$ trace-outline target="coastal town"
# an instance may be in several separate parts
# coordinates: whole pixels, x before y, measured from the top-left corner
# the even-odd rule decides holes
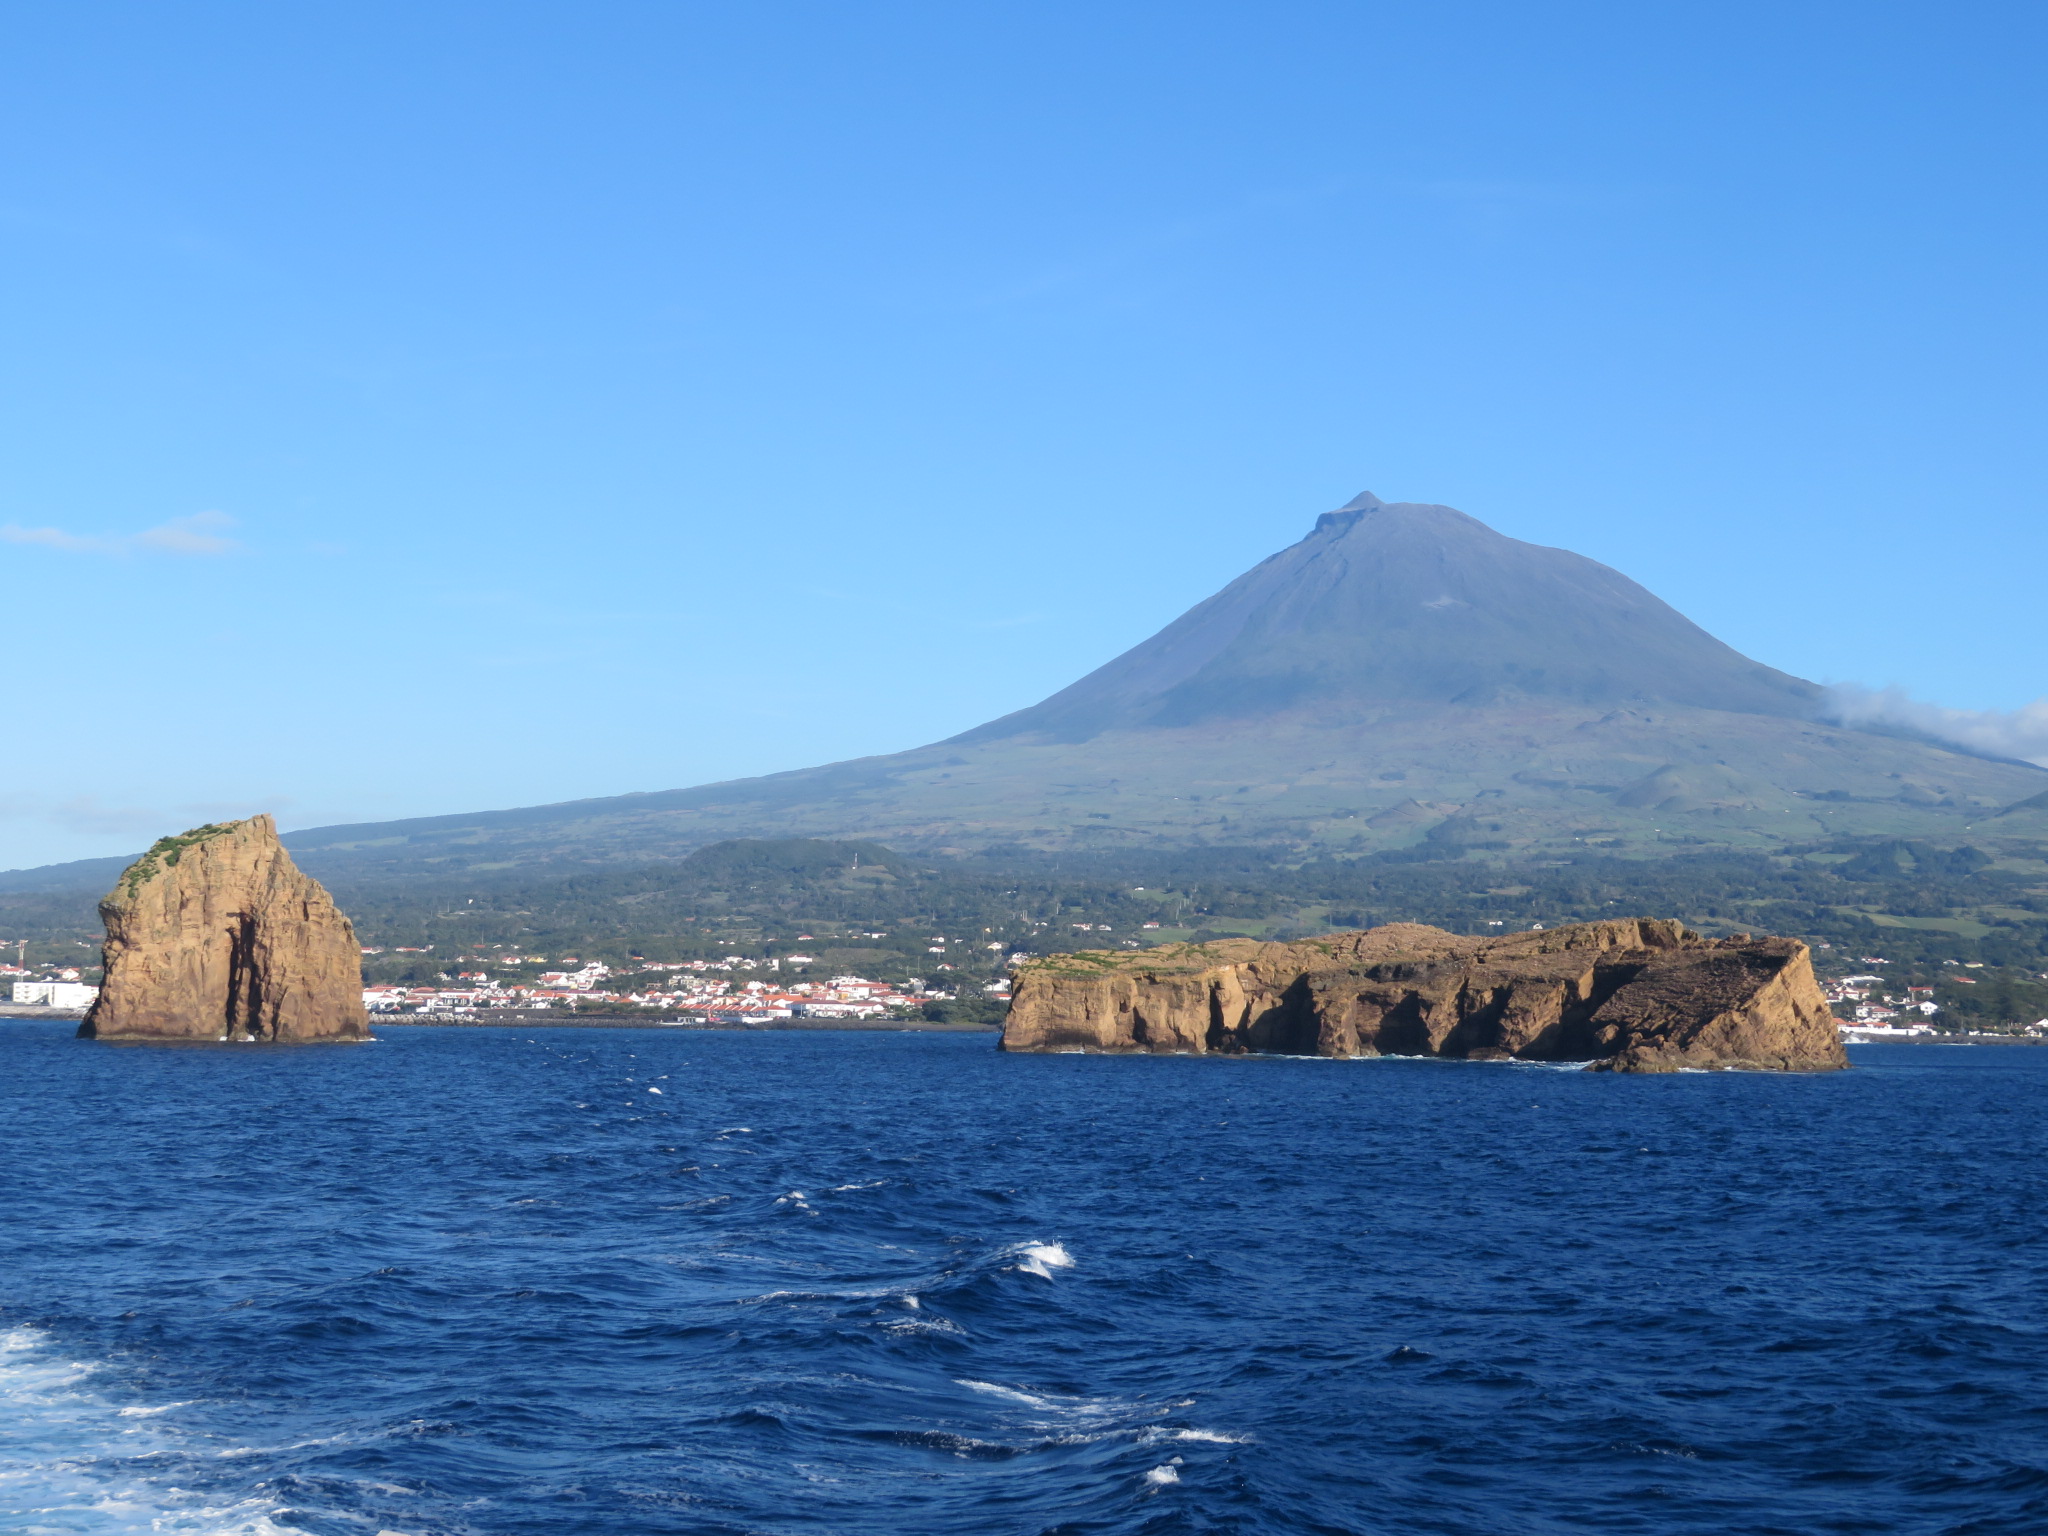
[[[1845,1033],[1870,1037],[1928,1035],[1936,1032],[1932,1020],[1940,1011],[1931,986],[1907,986],[1898,994],[1885,991],[1886,978],[1870,972],[1823,980],[1823,992]],[[1879,956],[1860,957],[1863,965],[1884,965],[1890,963]]]
[[[849,1021],[920,1016],[927,1004],[956,1000],[960,991],[931,987],[916,981],[893,983],[842,974],[819,981],[802,979],[801,955],[786,967],[782,960],[728,956],[722,960],[650,965],[617,975],[605,963],[564,960],[578,969],[542,972],[535,982],[502,979],[480,970],[463,970],[431,985],[375,984],[362,988],[362,1003],[371,1014],[459,1018],[497,1010],[551,1011],[582,1015],[679,1013],[684,1023],[758,1025],[787,1021]],[[99,992],[73,967],[39,975],[25,967],[0,965],[0,979],[9,982],[11,1003],[65,1013],[89,1008]],[[1006,976],[975,988],[983,996],[1006,999],[1011,985]]]
[[[628,1016],[703,1027],[767,1027],[921,1018],[930,1004],[952,1001],[967,992],[1000,1002],[1008,999],[1012,984],[1006,974],[979,985],[964,981],[945,988],[916,980],[890,982],[849,974],[809,980],[810,954],[765,958],[730,955],[714,960],[640,964],[624,970],[573,956],[560,957],[558,969],[519,976],[547,963],[542,957],[503,953],[438,976],[432,983],[372,983],[362,987],[362,1004],[371,1015],[458,1021],[509,1011],[587,1018]],[[1924,1038],[1947,1032],[1934,985],[1893,983],[1875,969],[1822,980],[1822,989],[1843,1033],[1854,1040]],[[0,981],[9,984],[12,1005],[66,1014],[88,1009],[99,992],[76,966],[27,966],[0,962]],[[1949,961],[1947,985],[1976,986],[1983,963]],[[2018,1037],[2048,1038],[2048,1017],[2007,1031]],[[1015,950],[995,961],[1011,969],[1032,955]],[[1864,967],[1886,967],[1890,962],[1875,955],[1857,957]],[[362,946],[365,958],[387,953],[383,946]]]
[[[959,993],[915,982],[891,983],[843,974],[820,981],[802,979],[809,956],[757,959],[733,955],[719,960],[646,965],[620,974],[601,962],[562,961],[578,969],[543,971],[533,983],[495,978],[483,970],[463,970],[437,985],[374,984],[363,989],[363,1001],[370,1013],[461,1017],[494,1010],[565,1011],[578,1014],[673,1013],[689,1024],[765,1025],[785,1021],[848,1021],[919,1016],[927,1003],[953,1000]],[[985,996],[1006,998],[1010,983],[1004,977],[979,988]]]
[[[1944,1032],[1939,1017],[1944,1011],[1936,999],[1936,987],[1930,984],[1898,984],[1873,971],[1822,979],[1822,989],[1843,1033],[1852,1039],[1871,1040],[1933,1036]],[[1957,973],[1944,979],[1949,986],[1975,986],[1980,980],[1960,973],[1987,969],[1983,962],[1950,960],[1940,962]],[[2015,1024],[2008,1032],[2017,1036],[2048,1038],[2048,1017],[2029,1024]],[[1861,965],[1886,966],[1891,962],[1880,956],[1861,956]]]
[[[839,969],[820,978],[812,973],[835,960],[830,953],[724,954],[718,957],[654,962],[637,953],[605,960],[526,953],[521,945],[476,943],[437,955],[434,945],[358,944],[365,969],[360,998],[367,1013],[392,1021],[486,1022],[507,1015],[554,1014],[559,1020],[626,1019],[701,1027],[798,1027],[953,1018],[959,1010],[944,1006],[971,998],[979,1022],[994,1023],[1011,992],[1010,973],[1034,954],[983,929],[976,938],[918,933],[924,966],[888,967],[882,979]],[[1820,939],[1812,951],[1822,991],[1844,1036],[1856,1041],[1986,1033],[1983,1025],[1953,1005],[2002,972],[1980,960],[1923,961],[1900,970],[1885,955],[1845,952]],[[15,941],[15,963],[0,962],[10,1012],[84,1013],[97,997],[98,967],[26,957],[26,941]],[[1119,932],[1106,922],[1071,922],[1075,939],[1142,950],[1161,925],[1148,919]],[[2022,1015],[1988,1031],[2009,1038],[2048,1038],[2048,1016],[2029,1022]],[[858,937],[877,941],[887,935],[863,931]],[[845,942],[817,929],[833,945]]]

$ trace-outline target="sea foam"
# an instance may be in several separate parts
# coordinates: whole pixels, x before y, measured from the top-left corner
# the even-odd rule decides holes
[[[165,1474],[194,1450],[161,1417],[189,1403],[117,1406],[92,1388],[96,1367],[67,1359],[41,1330],[20,1328],[0,1333],[0,1529],[89,1536],[292,1536],[272,1518],[282,1507],[265,1498],[213,1498],[175,1486]]]

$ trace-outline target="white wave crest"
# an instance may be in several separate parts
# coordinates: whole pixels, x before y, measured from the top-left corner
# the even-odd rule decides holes
[[[878,1325],[883,1332],[893,1335],[906,1336],[921,1334],[950,1335],[964,1336],[965,1330],[941,1315],[915,1318],[882,1319]]]
[[[1065,1405],[1059,1401],[1042,1395],[979,1380],[962,1378],[956,1380],[956,1384],[974,1391],[997,1397],[1039,1410],[1053,1410]]]
[[[1037,1417],[1030,1421],[1045,1427],[1103,1426],[1139,1418],[1153,1418],[1185,1403],[1154,1403],[1138,1400],[1038,1392],[970,1378],[957,1378],[955,1384],[1031,1411]],[[1138,1433],[1138,1426],[1131,1425],[1127,1432]]]
[[[955,1384],[994,1400],[991,1423],[979,1431],[986,1437],[998,1438],[1016,1448],[1123,1442],[1137,1448],[1207,1445],[1240,1445],[1252,1443],[1252,1436],[1199,1428],[1175,1428],[1147,1422],[1194,1407],[1194,1399],[1160,1400],[1079,1395],[1029,1389],[971,1378],[955,1378]],[[1182,1466],[1184,1458],[1172,1454],[1163,1464],[1168,1470]],[[1178,1481],[1178,1475],[1168,1480],[1147,1476],[1149,1482]]]
[[[1019,1246],[1014,1252],[1023,1261],[1016,1266],[1020,1271],[1051,1280],[1052,1270],[1074,1267],[1075,1260],[1059,1241],[1048,1243],[1030,1243]]]
[[[183,1407],[192,1406],[195,1399],[152,1406],[128,1406],[117,1409],[118,1416],[135,1418],[144,1417],[153,1417]]]

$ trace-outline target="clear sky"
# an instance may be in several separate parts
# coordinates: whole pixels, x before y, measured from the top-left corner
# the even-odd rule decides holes
[[[199,820],[270,808],[287,828],[665,788],[916,746],[1039,699],[1158,627],[1358,492],[1455,505],[1514,535],[1614,564],[1750,655],[1815,680],[1892,687],[1963,710],[2011,710],[2045,694],[2044,177],[2048,9],[2034,3],[1157,3],[593,0],[307,4],[79,1],[0,12],[0,546],[10,707],[0,757],[0,867],[119,852]]]

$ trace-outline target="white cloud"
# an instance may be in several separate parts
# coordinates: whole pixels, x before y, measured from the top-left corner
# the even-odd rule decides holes
[[[28,528],[13,524],[0,525],[0,542],[40,547],[71,553],[96,554],[122,556],[140,551],[193,556],[225,555],[241,547],[237,540],[227,537],[223,531],[236,525],[234,519],[221,511],[207,511],[175,519],[133,534],[107,536],[77,535],[55,527]]]
[[[1852,684],[1830,686],[1823,714],[1848,726],[1890,725],[1906,727],[1985,754],[2030,761],[2048,768],[2048,696],[2011,711],[1956,709],[1914,699],[1898,686],[1876,690]]]
[[[0,819],[26,821],[56,828],[66,832],[87,835],[142,836],[163,822],[163,813],[142,807],[110,804],[93,795],[80,795],[60,800],[44,796],[18,794],[0,798]]]
[[[18,544],[33,545],[73,552],[111,552],[110,541],[91,537],[73,535],[56,528],[25,528],[12,524],[0,525],[0,541]]]
[[[176,519],[134,535],[133,540],[137,547],[187,555],[213,555],[227,553],[239,547],[239,543],[220,532],[235,525],[233,518],[219,511],[207,511]]]
[[[111,802],[87,793],[60,799],[31,792],[0,796],[0,821],[26,821],[78,834],[132,836],[145,842],[205,823],[245,818],[262,810],[277,815],[294,803],[288,796],[263,796],[247,801],[188,801],[162,807]]]

